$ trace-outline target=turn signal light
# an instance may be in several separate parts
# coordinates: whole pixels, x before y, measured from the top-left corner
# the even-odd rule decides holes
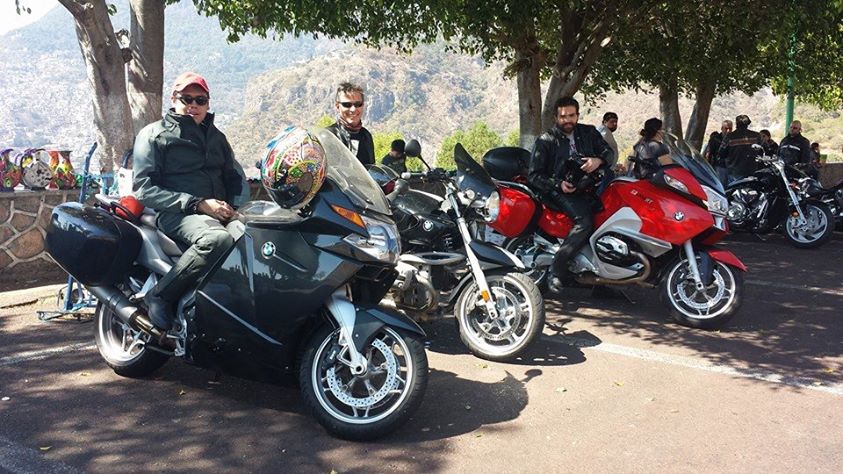
[[[335,205],[331,205],[332,208],[337,214],[362,228],[366,228],[361,217],[357,212]]]

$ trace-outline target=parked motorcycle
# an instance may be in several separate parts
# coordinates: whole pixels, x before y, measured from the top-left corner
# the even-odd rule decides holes
[[[692,159],[699,162],[699,173],[708,174],[710,185],[701,185],[692,173],[679,164],[665,166],[643,179],[616,177],[600,195],[603,209],[595,215],[595,229],[588,242],[568,263],[574,284],[599,285],[623,285],[636,284],[649,287],[660,287],[660,295],[675,320],[684,325],[701,328],[712,328],[722,325],[737,313],[743,297],[743,273],[747,268],[733,253],[713,246],[727,233],[725,196],[711,187],[717,182],[715,171],[702,159],[686,157],[688,150],[681,149],[674,139],[667,138],[666,142],[675,160]],[[519,166],[507,166],[500,159],[496,166],[490,166],[499,178],[501,211],[489,226],[506,238],[505,247],[517,255],[530,270],[529,274],[544,287],[553,257],[572,227],[573,221],[561,211],[542,201],[529,187],[512,181],[516,174],[508,176],[504,173],[525,173]]]
[[[441,309],[454,311],[461,339],[474,355],[489,360],[508,360],[521,354],[543,329],[545,319],[544,302],[541,293],[532,280],[522,272],[526,269],[518,258],[498,246],[484,242],[478,238],[479,224],[499,213],[497,191],[490,177],[468,154],[459,143],[454,151],[457,168],[456,179],[440,168],[423,173],[405,173],[401,179],[382,167],[370,167],[370,172],[387,192],[401,237],[403,251],[397,267],[399,274],[393,286],[393,298],[398,307],[409,312],[430,313]],[[408,189],[407,179],[440,185],[445,191],[445,198],[415,189]],[[405,148],[413,156],[420,156],[420,147],[411,141]]]
[[[269,201],[252,201],[239,209],[240,236],[231,250],[212,266],[196,288],[178,302],[176,327],[164,335],[150,323],[143,297],[172,266],[183,250],[155,227],[155,214],[147,209],[137,220],[124,202],[99,195],[100,208],[73,203],[56,206],[46,240],[50,255],[99,299],[96,313],[95,340],[101,356],[118,375],[141,378],[162,366],[171,357],[180,357],[191,364],[257,380],[279,381],[286,375],[297,375],[306,407],[332,435],[356,441],[378,438],[401,426],[419,406],[428,380],[428,364],[423,344],[424,332],[406,316],[380,309],[377,305],[393,283],[400,245],[387,200],[354,156],[328,130],[315,131],[328,157],[327,179],[313,200],[302,211],[288,211]]]
[[[726,190],[729,201],[728,219],[732,230],[763,234],[782,228],[788,241],[797,248],[818,248],[831,238],[834,228],[834,218],[827,204],[818,199],[801,193],[797,181],[805,174],[787,164],[779,157],[762,155],[755,159],[761,167],[753,174],[730,184]],[[760,145],[753,145],[759,148],[759,152],[764,152]]]
[[[827,205],[835,223],[836,230],[843,230],[843,179],[836,185],[830,188],[824,188],[816,179],[806,176],[798,179],[800,195],[809,199],[813,199],[821,201]]]

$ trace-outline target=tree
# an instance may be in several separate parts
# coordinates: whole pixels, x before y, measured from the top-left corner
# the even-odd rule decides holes
[[[466,150],[474,159],[479,161],[488,150],[502,145],[503,141],[499,135],[488,127],[486,123],[481,121],[474,124],[466,131],[458,130],[444,139],[441,145],[436,161],[436,166],[447,169],[455,169],[454,150],[456,144],[461,143]]]
[[[57,0],[61,5],[70,12],[74,19],[77,37],[86,68],[88,81],[93,91],[93,109],[101,172],[109,172],[127,149],[132,147],[135,134],[142,126],[158,118],[162,107],[164,24],[164,5],[178,0],[130,0],[130,32],[115,32],[110,17],[117,9],[111,4],[106,4],[105,0]],[[26,0],[15,0],[19,13],[27,8],[21,4]],[[128,38],[128,43],[124,48],[121,38]]]

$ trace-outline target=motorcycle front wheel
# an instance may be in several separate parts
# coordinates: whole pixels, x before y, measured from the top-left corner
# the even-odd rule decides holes
[[[791,216],[787,217],[784,225],[785,235],[789,242],[794,246],[798,248],[816,248],[822,245],[830,239],[834,230],[833,222],[834,218],[831,212],[827,206],[823,204],[813,203],[807,203],[803,208],[803,212],[806,222],[804,225],[798,225],[798,218]]]
[[[347,348],[339,345],[339,331],[326,326],[317,331],[304,348],[299,371],[299,380],[304,402],[310,412],[329,433],[339,438],[355,441],[372,440],[383,436],[402,426],[419,406],[426,388],[428,376],[428,363],[423,344],[418,336],[389,327],[383,327],[362,350],[362,354],[368,361],[367,371],[361,375],[353,375],[350,370],[350,359]]]
[[[674,320],[683,325],[703,329],[712,329],[723,325],[735,315],[741,305],[743,297],[743,276],[740,270],[718,261],[714,261],[713,278],[711,283],[701,290],[697,290],[687,259],[683,258],[674,261],[667,269],[666,276],[662,281],[660,291],[662,298],[666,303]]]
[[[519,356],[541,332],[544,326],[545,318],[544,300],[539,289],[534,281],[526,275],[518,272],[492,273],[486,275],[486,279],[495,300],[497,317],[491,318],[483,308],[483,298],[476,283],[472,281],[461,290],[454,307],[454,313],[459,329],[461,340],[475,356],[492,361],[504,361]]]
[[[143,377],[150,374],[162,366],[169,360],[169,356],[152,350],[146,347],[149,336],[134,329],[125,323],[112,311],[101,302],[97,306],[95,312],[95,337],[96,345],[101,356],[114,372],[124,377]]]

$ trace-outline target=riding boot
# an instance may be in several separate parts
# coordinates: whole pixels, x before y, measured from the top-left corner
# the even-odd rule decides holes
[[[144,298],[148,311],[148,315],[151,323],[160,330],[165,331],[170,329],[174,320],[173,311],[173,303],[168,301],[150,291]]]

